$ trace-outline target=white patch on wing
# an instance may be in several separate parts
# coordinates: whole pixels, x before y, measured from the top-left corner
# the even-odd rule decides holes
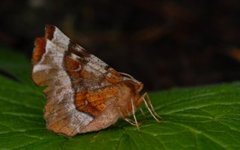
[[[104,67],[109,66],[107,64],[95,56],[94,55],[90,55],[90,57],[86,57],[87,62],[88,61],[87,65],[88,65],[95,69],[96,70],[97,70],[104,74],[105,73],[108,71],[104,69],[106,68]]]
[[[98,69],[97,71],[96,68],[93,68],[93,66],[91,66],[88,62],[85,66],[84,64],[84,68],[87,72],[92,73],[96,76],[101,76],[102,75],[100,71],[99,73]]]
[[[106,76],[109,78],[113,75],[112,74],[111,72],[108,72]]]
[[[37,65],[33,68],[33,73],[41,71],[48,70],[52,68],[51,66],[47,65],[44,64],[44,65],[39,64]]]
[[[61,49],[56,49],[59,51],[63,53],[63,52],[68,50],[68,46],[70,42],[70,39],[62,32],[56,27],[55,26],[54,36],[53,34],[53,39],[51,41],[56,45],[59,47],[63,48]]]
[[[82,58],[77,55],[73,53],[71,53],[70,56],[72,59],[77,61],[79,61],[77,60]]]
[[[62,35],[58,35],[62,33],[54,33],[55,39],[54,37],[53,41],[47,40],[46,43],[45,53],[43,54],[41,59],[33,68],[33,74],[39,74],[46,77],[50,79],[49,81],[44,81],[47,85],[46,93],[48,98],[46,106],[50,106],[55,105],[50,112],[45,112],[45,118],[48,124],[49,125],[62,118],[62,110],[69,120],[69,123],[64,126],[71,129],[76,133],[80,133],[80,127],[88,125],[93,119],[93,117],[85,113],[78,111],[75,106],[74,101],[74,90],[72,87],[72,83],[70,78],[67,73],[64,69],[63,64],[64,64],[63,60],[64,54],[63,52],[67,50],[65,44],[59,45],[55,45],[59,42],[62,42],[68,40]],[[51,72],[51,76],[49,76],[49,72]],[[61,93],[57,91],[60,89]],[[54,32],[58,32],[57,30]]]

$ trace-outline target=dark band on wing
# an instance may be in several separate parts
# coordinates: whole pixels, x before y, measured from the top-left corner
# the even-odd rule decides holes
[[[55,30],[56,27],[52,25],[46,25],[45,28],[45,38],[51,40],[53,39]]]
[[[70,51],[70,52],[75,54],[82,58],[87,57],[91,56],[89,55],[91,54],[87,53],[87,51],[83,48],[77,44],[71,41],[70,42],[68,46],[68,51]]]
[[[36,38],[35,43],[35,47],[33,51],[32,60],[32,61],[34,65],[36,64],[41,60],[42,56],[45,52],[46,41],[45,38]]]
[[[55,26],[51,25],[46,25],[45,28],[45,37],[36,38],[35,43],[35,45],[32,57],[32,61],[34,65],[38,63],[41,60],[42,56],[45,52],[46,43],[46,39],[47,39],[51,40],[53,37],[55,30]]]

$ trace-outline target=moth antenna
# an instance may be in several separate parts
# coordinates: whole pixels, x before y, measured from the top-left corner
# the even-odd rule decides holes
[[[136,118],[135,111],[135,106],[132,99],[131,98],[132,111],[133,117],[137,128],[139,129],[139,124]]]
[[[132,76],[126,73],[120,72],[120,74],[129,78],[133,80],[134,82],[139,83],[139,81],[138,81]]]
[[[132,79],[134,79],[133,76],[130,75],[126,73],[122,72],[120,72],[120,74],[128,77]]]
[[[161,118],[155,110],[150,99],[149,95],[147,93],[146,94],[145,93],[146,99],[148,103],[149,104],[152,111],[156,117],[160,120],[161,120]]]
[[[154,119],[158,122],[160,122],[160,120],[156,117],[148,103],[146,99],[145,98],[146,92],[142,98],[145,105],[148,110]]]

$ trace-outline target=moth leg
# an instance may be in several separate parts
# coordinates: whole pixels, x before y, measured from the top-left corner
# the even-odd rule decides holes
[[[143,116],[146,117],[146,115],[142,108],[139,108],[140,111]]]
[[[147,97],[147,93],[144,93],[141,97],[140,99],[143,100],[144,103],[146,107],[154,119],[158,122],[160,122],[160,117],[155,111],[151,103],[152,102],[148,102],[150,101],[149,97]]]
[[[132,120],[128,118],[123,118],[125,121],[132,125],[137,127],[138,131],[139,129],[139,127],[141,123],[137,123],[137,124]]]
[[[142,96],[136,101],[135,106],[138,107],[139,107],[143,101],[143,96]],[[140,111],[143,116],[146,117],[146,115],[142,108],[139,108]]]
[[[135,123],[137,128],[139,129],[139,124],[136,117],[135,112],[135,108],[136,110],[134,103],[133,104],[133,99],[131,99],[132,112]]]
[[[149,96],[147,92],[146,95],[146,99],[151,108],[151,109],[157,118],[161,120],[161,118],[155,110],[153,106]]]
[[[124,116],[120,108],[121,107],[118,107],[121,117],[122,115],[123,120],[134,126],[136,126],[138,129],[139,125],[135,124],[137,123],[131,119]]]

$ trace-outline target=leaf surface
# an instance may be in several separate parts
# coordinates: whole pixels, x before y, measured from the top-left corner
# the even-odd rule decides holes
[[[180,149],[240,149],[240,83],[233,83],[185,89],[174,89],[169,91],[155,92],[150,93],[151,98],[156,110],[162,118],[161,124],[156,122],[148,113],[144,118],[138,111],[137,116],[142,124],[139,130],[121,120],[110,128],[96,132],[78,135],[72,138],[68,138],[51,132],[46,129],[43,117],[43,111],[45,100],[41,89],[35,87],[31,81],[31,64],[25,57],[18,53],[1,49],[0,54],[0,69],[5,71],[17,78],[17,80],[11,78],[5,75],[0,77],[0,149],[20,149],[39,150],[43,149],[62,150],[77,150],[82,149],[87,150],[95,149],[102,150],[115,149],[119,150],[132,149],[150,149],[154,150],[163,149],[169,150]]]

